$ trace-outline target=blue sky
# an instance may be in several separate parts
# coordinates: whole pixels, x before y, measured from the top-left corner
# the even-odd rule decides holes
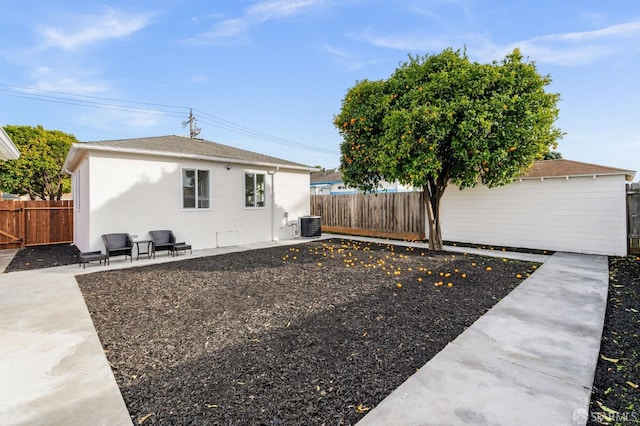
[[[409,54],[437,53],[448,47],[465,48],[470,58],[482,62],[498,60],[517,46],[537,66],[540,73],[552,75],[551,91],[561,93],[559,126],[566,134],[557,148],[565,158],[640,171],[640,3],[636,0],[599,1],[403,0],[282,0],[270,1],[138,0],[94,2],[82,0],[4,2],[0,16],[0,124],[37,125],[72,133],[82,141],[88,141],[188,133],[182,124],[192,107],[203,138],[311,165],[338,167],[340,137],[332,122],[345,94],[358,80],[387,78]]]

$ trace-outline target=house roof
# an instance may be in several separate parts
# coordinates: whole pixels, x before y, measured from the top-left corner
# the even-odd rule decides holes
[[[575,161],[564,159],[556,159],[552,160],[536,161],[532,167],[520,178],[525,179],[534,179],[560,177],[594,176],[609,175],[625,175],[625,180],[632,181],[635,175],[635,171]]]
[[[20,152],[4,129],[0,125],[0,159],[5,160],[11,160],[19,158]]]
[[[593,176],[612,175],[625,175],[626,181],[632,181],[635,175],[635,171],[610,167],[564,159],[550,160],[536,161],[532,167],[519,178],[524,179],[534,179],[564,177]],[[342,181],[342,173],[337,169],[322,170],[311,173],[311,184],[332,183]]]
[[[342,174],[338,168],[333,169],[324,169],[317,171],[311,172],[310,179],[311,185],[318,184],[326,184],[338,182],[342,182]]]
[[[166,136],[87,142],[73,144],[65,162],[64,168],[71,171],[82,157],[82,151],[103,151],[127,153],[131,153],[200,159],[265,166],[282,167],[312,171],[317,169],[302,164],[225,145],[201,139],[192,138],[185,136],[170,135]]]

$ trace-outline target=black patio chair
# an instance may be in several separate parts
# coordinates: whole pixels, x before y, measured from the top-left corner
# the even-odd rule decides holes
[[[150,238],[152,241],[153,248],[152,249],[154,259],[156,250],[167,250],[169,254],[173,254],[174,247],[176,243],[176,238],[174,234],[171,230],[154,230],[149,232]]]
[[[127,233],[112,233],[110,234],[103,234],[102,239],[106,248],[107,264],[111,255],[125,255],[125,261],[127,256],[129,256],[132,263],[133,238]]]

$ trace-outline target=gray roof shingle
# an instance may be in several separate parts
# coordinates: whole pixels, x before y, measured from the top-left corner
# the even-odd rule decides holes
[[[253,163],[264,163],[278,165],[311,168],[310,166],[229,146],[205,140],[175,135],[127,139],[87,142],[79,144],[80,148],[104,147],[127,151],[141,151],[156,152],[164,154],[177,154],[224,158],[231,160],[247,161]]]
[[[558,177],[573,176],[606,175],[625,175],[627,181],[633,180],[635,171],[581,162],[564,159],[536,161],[533,166],[524,173],[521,177],[523,179],[532,179]],[[342,173],[337,169],[330,169],[328,170],[322,170],[311,173],[311,183],[316,183],[337,182],[342,181]]]
[[[311,175],[310,180],[312,184],[317,183],[342,182],[342,174],[337,167],[334,169],[324,169],[317,171],[312,172]]]
[[[623,174],[627,176],[629,181],[633,179],[634,171],[587,163],[564,159],[557,159],[553,160],[536,161],[532,167],[524,173],[523,178],[533,178],[554,177],[575,176],[604,175]]]

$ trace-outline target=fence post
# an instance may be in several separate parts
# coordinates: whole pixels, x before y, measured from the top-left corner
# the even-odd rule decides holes
[[[19,211],[18,216],[20,230],[21,242],[21,248],[24,248],[26,244],[27,237],[26,232],[27,227],[26,224],[26,209],[24,208],[24,204],[21,202]]]

